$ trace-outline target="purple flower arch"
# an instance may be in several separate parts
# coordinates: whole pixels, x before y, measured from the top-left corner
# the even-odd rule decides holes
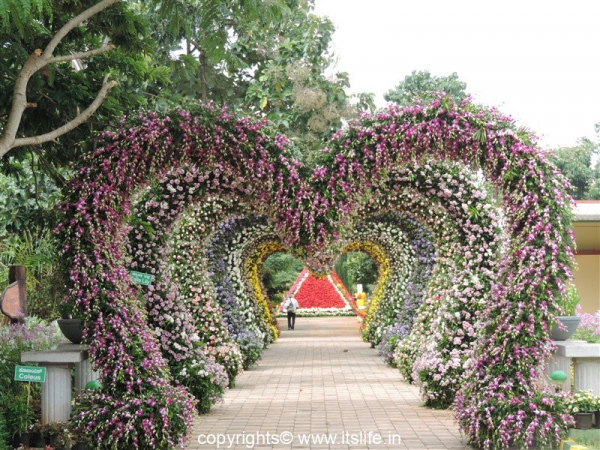
[[[520,442],[527,433],[507,424],[503,412],[490,419],[490,410],[526,410],[533,401],[556,432],[562,421],[554,416],[550,398],[536,389],[539,368],[551,349],[548,332],[559,309],[557,302],[570,275],[573,242],[570,232],[570,200],[566,192],[567,183],[523,133],[515,130],[511,121],[494,111],[485,111],[467,103],[456,105],[443,98],[429,105],[392,109],[362,119],[334,136],[328,148],[321,153],[312,167],[288,157],[288,142],[262,120],[237,119],[224,110],[202,107],[165,116],[150,114],[122,124],[121,131],[103,134],[104,144],[87,158],[71,182],[63,224],[59,227],[71,283],[68,297],[84,316],[91,359],[100,370],[104,388],[80,401],[89,408],[81,410],[76,421],[86,432],[102,434],[101,446],[119,445],[134,448],[167,448],[183,441],[194,402],[181,387],[171,387],[172,380],[153,334],[149,332],[145,313],[123,265],[129,227],[124,221],[131,211],[131,199],[137,192],[166,171],[185,163],[201,164],[203,169],[227,177],[256,207],[264,207],[283,242],[313,266],[326,268],[351,228],[354,216],[360,214],[370,190],[388,181],[387,173],[405,164],[429,159],[461,161],[482,171],[502,197],[511,246],[498,267],[498,281],[492,287],[493,299],[487,306],[474,353],[473,372],[456,402],[458,418],[470,441],[483,446],[505,445],[504,436],[513,432],[512,442]],[[543,424],[534,430],[540,440],[549,439]],[[139,423],[131,418],[137,413],[149,418]]]

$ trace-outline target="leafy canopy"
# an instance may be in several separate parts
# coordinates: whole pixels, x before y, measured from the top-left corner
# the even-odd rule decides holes
[[[413,104],[420,100],[426,102],[433,100],[435,92],[444,92],[457,103],[467,98],[466,87],[466,83],[460,80],[457,73],[453,73],[447,76],[438,77],[430,74],[426,69],[425,71],[414,71],[402,81],[393,89],[384,94],[385,100],[391,102],[404,106]]]
[[[558,168],[568,179],[572,186],[570,194],[576,199],[600,200],[600,144],[587,138],[582,138],[578,140],[577,145],[570,147],[565,147],[555,150],[551,159]]]

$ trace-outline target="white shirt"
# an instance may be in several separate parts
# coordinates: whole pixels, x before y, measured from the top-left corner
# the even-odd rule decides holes
[[[299,307],[298,301],[295,298],[291,297],[293,298],[289,298],[285,303],[284,307],[284,311],[288,312],[296,312],[296,311]],[[289,311],[288,308],[289,304],[290,306],[290,302],[291,302],[293,306]]]

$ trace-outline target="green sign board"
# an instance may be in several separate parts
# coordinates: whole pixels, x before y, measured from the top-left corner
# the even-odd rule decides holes
[[[43,383],[46,379],[46,367],[22,366],[17,365],[15,368],[15,373],[14,380],[18,381],[27,382],[38,382]]]
[[[151,284],[153,279],[153,275],[145,273],[134,271],[130,271],[130,275],[133,282],[143,285],[147,285],[146,286]]]

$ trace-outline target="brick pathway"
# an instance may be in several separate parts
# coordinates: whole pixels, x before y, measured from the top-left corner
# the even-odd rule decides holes
[[[218,447],[211,439],[230,439],[219,448],[249,449],[309,449],[465,449],[450,411],[438,411],[421,407],[417,389],[402,382],[397,371],[386,366],[377,352],[359,338],[357,319],[352,317],[333,318],[298,318],[295,331],[283,331],[281,338],[266,351],[258,366],[238,377],[236,387],[225,394],[225,401],[197,420],[189,449],[213,449]],[[274,444],[275,438],[288,439],[291,435],[294,439],[291,444]],[[387,444],[378,444],[375,435],[381,437]],[[313,439],[311,443],[302,443],[300,439]]]

